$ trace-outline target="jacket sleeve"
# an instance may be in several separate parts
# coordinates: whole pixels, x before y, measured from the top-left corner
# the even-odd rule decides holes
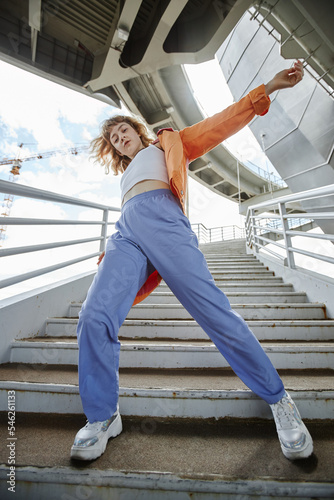
[[[186,156],[190,162],[206,153],[215,147],[223,141],[240,130],[245,126],[253,119],[255,115],[263,115],[267,113],[271,102],[269,98],[265,93],[265,86],[261,85],[253,90],[243,98],[222,111],[196,124],[181,130],[180,134]]]

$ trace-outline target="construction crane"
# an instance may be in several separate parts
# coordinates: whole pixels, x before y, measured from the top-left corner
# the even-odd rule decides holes
[[[0,165],[12,165],[10,172],[9,181],[13,182],[17,182],[21,167],[23,162],[34,160],[41,159],[54,156],[58,154],[65,155],[69,154],[76,155],[88,149],[90,145],[82,145],[82,146],[59,150],[50,151],[19,158],[19,154],[17,155],[18,157],[14,159],[6,158],[0,159]],[[10,213],[13,202],[14,196],[9,194],[5,194],[2,205],[1,213],[1,217],[8,217]],[[1,245],[1,241],[5,240],[7,226],[3,224],[4,225],[0,225],[0,247]],[[21,149],[23,146],[23,142],[17,146]]]
[[[58,150],[40,153],[41,154],[35,154],[31,156],[27,156],[23,158],[18,158],[14,159],[4,158],[0,160],[0,165],[4,165],[8,164],[9,165],[14,164],[18,162],[17,166],[21,163],[26,161],[30,161],[36,159],[42,159],[60,154],[63,155],[71,154],[76,155],[84,151],[89,149],[89,145],[82,145],[84,146],[70,148],[63,150]],[[21,148],[24,144],[20,144],[19,147]]]

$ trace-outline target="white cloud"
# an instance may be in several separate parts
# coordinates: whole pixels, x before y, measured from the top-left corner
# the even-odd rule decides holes
[[[192,224],[202,223],[208,228],[236,225],[240,227],[244,227],[244,218],[239,213],[239,208],[237,203],[216,194],[189,177],[189,210],[190,208],[189,218]]]
[[[87,129],[87,127],[84,127],[82,133],[82,137],[85,141],[89,142],[94,139],[94,137],[90,130]]]
[[[52,94],[44,82],[39,82],[35,75],[27,74],[23,76],[22,72],[16,68],[9,70],[6,64],[1,62],[1,66],[6,65],[2,69],[2,74],[7,76],[0,80],[0,91],[3,95],[12,96],[12,98],[3,100],[1,112],[3,120],[10,128],[15,129],[23,128],[28,130],[34,137],[39,148],[52,148],[64,144],[72,145],[70,141],[66,138],[59,126],[59,111],[57,107],[51,104]],[[20,112],[14,112],[13,103],[15,97],[15,108]],[[22,83],[22,78],[24,78],[24,86]]]
[[[209,117],[218,111],[225,108],[233,103],[233,97],[227,85],[216,58],[201,64],[197,64],[185,65],[186,72],[189,78],[197,100],[204,111]]]
[[[65,119],[74,124],[98,126],[98,117],[102,110],[111,107],[106,104],[32,74],[0,61],[0,71],[2,75],[0,82],[0,93],[9,98],[2,100],[1,113],[4,123],[13,130],[20,128],[26,129],[33,135],[40,150],[44,150],[73,145],[71,140],[65,135],[60,126],[60,120]]]

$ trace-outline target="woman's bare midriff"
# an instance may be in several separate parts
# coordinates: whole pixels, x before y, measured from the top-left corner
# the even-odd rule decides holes
[[[134,185],[124,196],[122,201],[122,205],[128,201],[135,196],[142,193],[158,189],[167,189],[171,190],[169,184],[159,180],[144,180]]]

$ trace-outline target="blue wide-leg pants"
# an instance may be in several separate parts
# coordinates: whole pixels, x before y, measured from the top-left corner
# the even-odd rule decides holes
[[[77,329],[79,349],[79,386],[84,412],[90,422],[107,420],[116,410],[119,390],[119,364],[120,346],[118,332],[132,305],[138,291],[155,268],[178,299],[207,334],[241,380],[256,394],[270,404],[275,403],[283,397],[285,390],[282,382],[271,362],[256,338],[240,315],[233,311],[226,296],[215,284],[204,257],[198,246],[198,242],[187,218],[183,213],[178,199],[168,190],[160,189],[135,196],[123,206],[120,219],[116,224],[116,232],[108,239],[105,255],[91,286],[81,310]]]

